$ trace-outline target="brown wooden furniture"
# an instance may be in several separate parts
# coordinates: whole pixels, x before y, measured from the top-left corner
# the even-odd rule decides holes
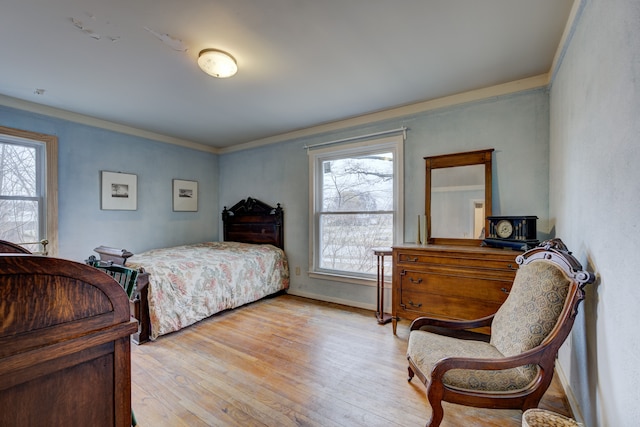
[[[517,257],[517,262],[520,266],[509,297],[495,314],[469,321],[449,321],[425,317],[417,318],[411,325],[407,352],[409,380],[415,375],[427,386],[427,397],[432,409],[432,415],[427,427],[438,427],[443,418],[442,401],[471,406],[499,409],[513,408],[524,411],[536,407],[552,380],[557,352],[572,328],[579,304],[584,298],[584,286],[596,280],[594,275],[583,270],[581,265],[570,253],[560,239],[552,239]],[[491,326],[492,334],[489,342],[477,341],[455,337],[456,332]]]
[[[377,304],[376,317],[379,324],[386,324],[392,320],[392,316],[384,313],[385,308],[384,299],[384,286],[385,282],[384,261],[385,256],[391,256],[392,252],[391,248],[373,248],[373,252],[377,259]]]
[[[0,253],[16,253],[31,254],[31,252],[27,249],[17,244],[3,240],[0,240]]]
[[[284,250],[284,214],[279,202],[275,208],[270,206],[265,203],[253,198],[249,197],[240,201],[229,209],[225,206],[222,213],[223,227],[223,237],[224,241],[229,241],[258,244],[270,244]]]
[[[49,243],[48,239],[43,239],[36,242],[15,243],[4,240],[0,240],[0,253],[25,253],[37,255],[48,255],[48,251],[47,247]],[[39,245],[41,250],[34,252],[26,248],[38,245]]]
[[[494,148],[476,151],[425,157],[425,193],[426,243],[446,245],[464,245],[479,246],[483,239],[488,236],[488,222],[487,217],[492,215],[492,154]]]
[[[276,207],[272,207],[254,198],[249,197],[240,201],[229,209],[225,206],[222,213],[223,227],[223,237],[225,241],[231,241],[256,244],[270,244],[284,250],[284,214],[279,202]],[[149,315],[148,292],[149,274],[143,270],[139,272],[135,290],[131,300],[131,314],[138,322],[138,331],[132,335],[132,341],[136,344],[141,344],[150,340],[151,328]],[[93,250],[98,253],[101,261],[105,261],[124,266],[133,253],[125,249],[118,249],[106,246],[99,246]]]
[[[397,323],[400,318],[411,320],[421,316],[427,316],[450,320],[462,320],[473,319],[494,313],[507,298],[517,269],[515,258],[521,252],[483,247],[444,245],[402,245],[393,247],[392,304],[393,333],[396,333]],[[488,333],[488,328],[483,328],[483,332]]]
[[[487,217],[492,215],[492,149],[425,157],[425,187],[426,245],[401,245],[393,247],[393,291],[392,314],[394,335],[400,318],[412,320],[420,316],[430,316],[443,319],[460,320],[481,317],[495,312],[507,297],[516,271],[515,258],[519,252],[481,247],[483,239],[487,234]],[[489,333],[489,328],[482,328],[480,332]]]
[[[131,406],[130,335],[137,326],[130,319],[127,297],[123,290],[112,278],[89,266],[71,261],[34,255],[12,253],[0,255],[0,425],[9,426],[131,426]]]

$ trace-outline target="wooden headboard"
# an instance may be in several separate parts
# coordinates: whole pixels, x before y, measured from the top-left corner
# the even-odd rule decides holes
[[[259,200],[249,197],[240,201],[229,209],[225,206],[222,213],[223,227],[223,240],[257,244],[271,244],[284,250],[283,211],[279,203],[274,208]]]

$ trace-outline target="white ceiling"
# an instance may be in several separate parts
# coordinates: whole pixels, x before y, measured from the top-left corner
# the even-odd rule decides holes
[[[0,93],[4,101],[15,99],[49,106],[185,141],[224,148],[348,118],[549,73],[574,0],[30,0],[3,0],[0,16]],[[238,60],[239,74],[229,79],[214,79],[197,68],[196,60],[200,49],[217,48],[230,52]]]

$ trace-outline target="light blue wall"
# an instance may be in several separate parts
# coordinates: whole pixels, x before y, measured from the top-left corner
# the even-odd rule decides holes
[[[102,245],[110,245],[136,252],[152,248],[206,240],[217,240],[221,209],[218,204],[218,156],[212,154],[89,126],[7,107],[0,106],[0,125],[58,136],[59,147],[59,257],[81,261],[93,253],[93,248]],[[137,211],[109,211],[100,209],[100,170],[137,174],[138,207]],[[199,212],[172,212],[172,182],[173,178],[199,181]]]
[[[638,250],[640,197],[640,6],[637,0],[577,0],[582,5],[567,50],[554,76],[550,94],[542,89],[467,104],[344,131],[218,156],[0,106],[0,125],[57,135],[60,143],[59,179],[60,256],[82,261],[99,243],[120,246],[136,252],[149,248],[219,238],[220,209],[250,195],[271,204],[280,202],[285,210],[285,245],[293,272],[300,266],[301,275],[292,274],[291,292],[373,309],[376,295],[372,287],[311,279],[307,277],[309,224],[309,177],[305,145],[405,126],[410,128],[405,146],[405,240],[412,241],[416,233],[414,217],[422,211],[424,188],[424,156],[495,147],[494,166],[494,214],[537,214],[539,237],[560,236],[587,267],[599,274],[597,283],[589,286],[587,298],[580,311],[570,339],[561,350],[559,360],[588,427],[640,426],[640,405],[636,404],[640,379],[640,341],[638,335],[640,292],[634,258]],[[138,212],[100,211],[99,170],[116,170],[138,174]],[[196,213],[171,212],[171,178],[199,180],[201,209]]]
[[[365,126],[354,129],[285,142],[271,146],[220,155],[220,205],[229,205],[242,198],[252,196],[270,204],[281,203],[285,212],[285,244],[292,272],[291,293],[368,308],[375,308],[375,289],[370,285],[360,285],[309,278],[307,273],[309,262],[309,182],[308,159],[304,146],[322,142],[406,126],[409,128],[404,150],[405,241],[414,241],[417,230],[417,215],[424,212],[424,156],[491,148],[495,148],[493,182],[494,214],[511,215],[525,214],[539,216],[539,239],[547,238],[550,231],[548,216],[548,161],[549,157],[548,134],[549,125],[548,92],[541,89],[490,99]],[[300,267],[301,275],[295,275],[296,267]]]
[[[640,3],[636,0],[595,0],[581,2],[583,7],[574,27],[573,36],[551,86],[550,155],[550,214],[558,233],[584,264],[597,273],[597,283],[589,286],[587,297],[574,326],[569,342],[561,349],[559,360],[579,404],[586,425],[590,427],[631,427],[640,425],[640,406],[638,402],[640,378],[640,342],[638,328],[639,323],[640,291],[636,258],[640,248],[640,107]]]

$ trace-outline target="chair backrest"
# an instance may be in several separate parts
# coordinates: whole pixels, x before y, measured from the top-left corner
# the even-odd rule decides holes
[[[568,312],[570,324],[565,329],[565,337],[559,338],[563,341],[571,327],[577,311],[577,306],[584,298],[583,287],[595,279],[594,275],[583,270],[581,265],[571,254],[559,239],[553,239],[517,257],[516,262],[520,265],[509,296],[496,314],[492,323],[491,342],[504,356],[516,355],[540,345],[559,324],[558,321],[565,321],[563,314]],[[572,303],[575,307],[566,307]]]
[[[138,274],[138,270],[136,269],[101,261],[92,256],[86,260],[87,264],[103,271],[111,276],[123,287],[129,298],[133,296],[135,289],[136,282]]]

